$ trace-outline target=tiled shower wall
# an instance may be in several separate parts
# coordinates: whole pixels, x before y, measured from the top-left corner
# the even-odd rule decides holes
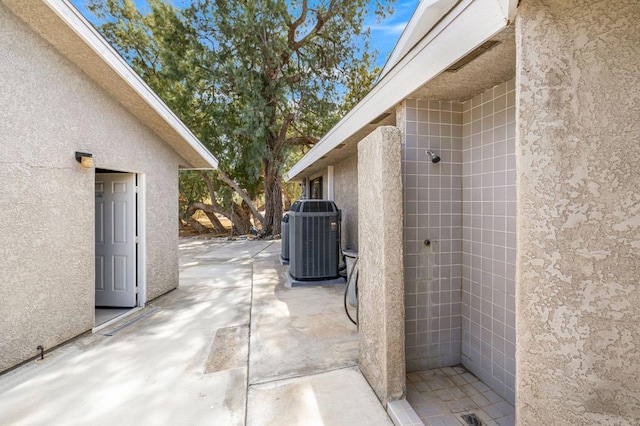
[[[514,284],[515,240],[514,82],[510,80],[464,103],[416,100],[406,100],[404,119],[405,140],[403,150],[405,273],[406,365],[409,372],[454,365],[461,362],[513,404],[515,333]],[[443,159],[435,165],[425,151],[432,150]]]
[[[516,246],[515,222],[516,218],[515,163],[515,101],[514,80],[495,87],[463,104],[463,211],[462,350],[463,363],[467,368],[511,403],[515,400],[515,270]]]
[[[405,327],[406,367],[409,372],[458,364],[461,360],[461,335],[462,211],[462,105],[458,103],[415,100],[406,100],[405,129],[405,140],[403,152],[404,206],[405,217],[404,232],[404,263],[406,320]],[[426,152],[432,150],[442,157],[442,162],[434,164]]]

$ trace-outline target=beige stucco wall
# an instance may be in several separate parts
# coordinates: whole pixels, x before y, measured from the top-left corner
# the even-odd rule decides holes
[[[342,211],[342,248],[358,250],[358,158],[356,154],[333,166],[334,168],[334,200],[339,209]]]
[[[358,225],[359,243],[359,276],[358,285],[360,368],[383,404],[401,398],[405,391],[404,324],[403,252],[402,221],[401,131],[397,127],[387,126],[378,128],[358,144],[358,216],[368,220],[360,220]]]
[[[14,16],[0,4],[0,147],[0,342],[0,371],[36,355],[36,346],[41,345],[48,349],[92,328],[94,317],[94,170],[81,168],[74,158],[74,151],[93,152],[97,167],[144,174],[146,183],[147,299],[151,299],[178,286],[177,215],[177,168],[182,159],[158,138]]]
[[[518,180],[517,341],[517,419],[519,424],[638,424],[640,420],[640,69],[640,3],[636,0],[607,1],[523,0],[518,9],[517,26],[517,176]]]

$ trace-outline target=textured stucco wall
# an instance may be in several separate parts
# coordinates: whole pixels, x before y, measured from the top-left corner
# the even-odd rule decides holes
[[[607,1],[523,0],[518,9],[517,26],[518,63],[516,81],[517,103],[518,252],[517,261],[517,418],[519,424],[638,424],[640,420],[640,69],[640,3],[636,0]]]
[[[401,398],[405,391],[404,323],[403,284],[403,245],[401,229],[403,224],[401,160],[401,132],[397,127],[387,126],[378,128],[358,144],[358,215],[360,219],[358,224],[359,242],[359,324],[360,368],[383,404]]]
[[[177,168],[182,159],[154,134],[140,123],[0,4],[0,147],[0,318],[0,371],[36,355],[36,345],[50,348],[92,328],[94,317],[94,171],[80,168],[74,157],[75,150],[93,152],[98,168],[144,173],[146,178],[147,266],[147,300],[178,286],[177,215]]]
[[[334,170],[334,196],[336,204],[342,211],[342,247],[358,250],[358,160],[357,155],[354,155],[335,165]]]

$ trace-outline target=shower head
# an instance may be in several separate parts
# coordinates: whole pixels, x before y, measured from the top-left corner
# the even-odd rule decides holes
[[[438,163],[441,159],[439,156],[432,151],[430,150],[426,151],[426,153],[430,156],[433,163]]]

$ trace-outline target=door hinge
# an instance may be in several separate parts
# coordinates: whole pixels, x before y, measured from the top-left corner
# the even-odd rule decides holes
[[[135,193],[139,193],[139,186],[135,186]]]
[[[139,294],[139,288],[137,285],[135,288],[135,293],[136,295]]]
[[[139,236],[135,236],[135,244],[139,244]]]

